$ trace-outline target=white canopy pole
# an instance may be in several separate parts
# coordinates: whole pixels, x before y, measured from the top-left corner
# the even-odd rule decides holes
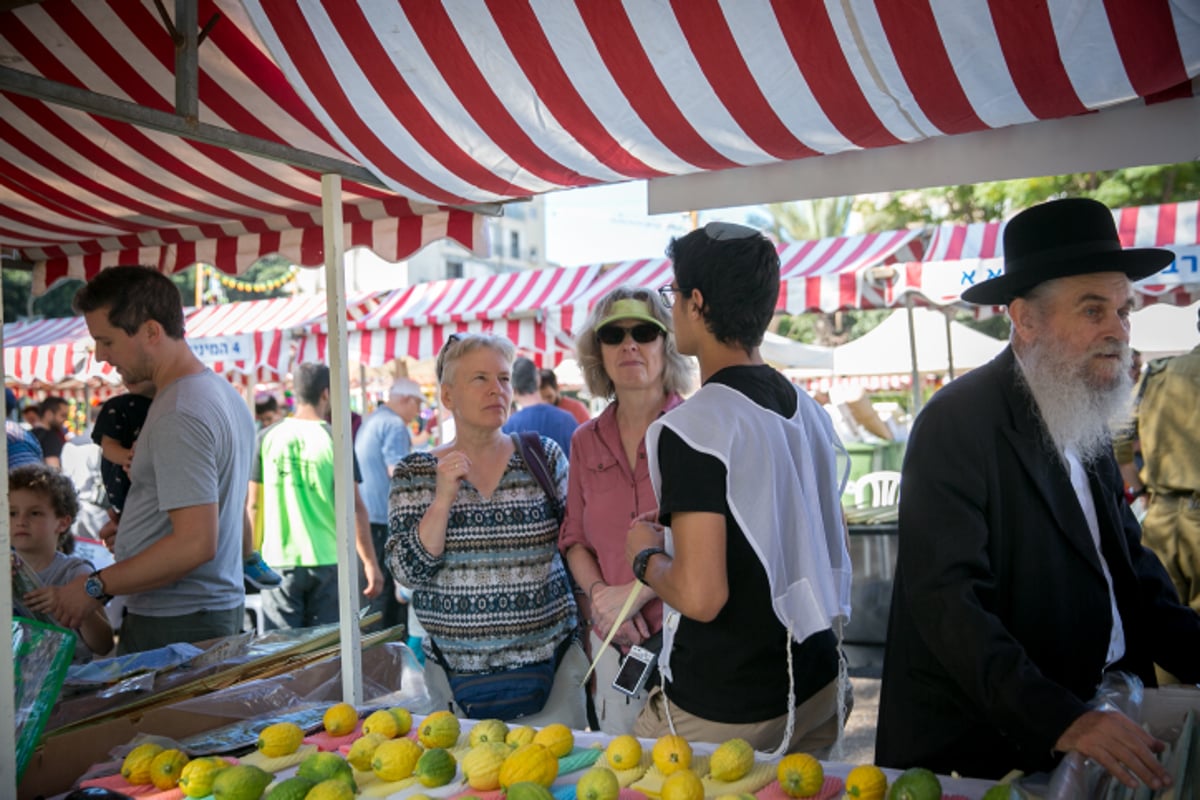
[[[952,323],[953,317],[953,312],[944,308],[943,313],[945,317],[945,326],[947,349],[947,363],[948,367],[947,374],[947,378],[952,381],[955,377],[955,373],[953,353]]]
[[[334,494],[337,528],[340,638],[343,701],[359,707],[363,702],[362,667],[359,621],[359,568],[355,542],[355,520],[351,428],[349,397],[347,319],[343,261],[344,255],[341,175],[325,174],[322,178],[322,197],[328,328],[327,356],[329,361],[335,477]]]
[[[920,374],[918,361],[913,299],[911,291],[905,295],[909,333],[912,374],[912,381],[913,405],[912,414],[914,418],[922,406],[922,398]]]
[[[12,639],[12,603],[7,599],[12,597],[12,577],[7,560],[0,569],[0,598],[5,598],[0,604],[0,681],[0,796],[17,797],[15,679]],[[0,491],[0,553],[9,553],[11,546],[8,493]],[[0,462],[6,475],[8,471],[7,446],[0,455]],[[0,366],[3,366],[3,332],[0,324]],[[3,316],[2,291],[0,293],[0,320]],[[6,421],[8,411],[6,406],[4,410]],[[0,288],[3,282],[0,277]]]

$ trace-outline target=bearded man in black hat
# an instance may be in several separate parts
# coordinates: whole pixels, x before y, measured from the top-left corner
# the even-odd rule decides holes
[[[901,480],[899,552],[883,673],[876,744],[876,763],[899,768],[918,766],[980,778],[998,778],[1013,769],[1034,772],[1052,769],[1063,753],[1079,751],[1131,787],[1139,780],[1158,789],[1170,780],[1154,756],[1164,746],[1120,712],[1095,710],[1090,704],[1106,672],[1125,671],[1154,686],[1156,662],[1187,682],[1200,681],[1200,615],[1181,604],[1159,560],[1141,544],[1141,531],[1124,501],[1122,481],[1110,445],[1109,423],[1130,400],[1129,316],[1133,303],[1132,281],[1147,277],[1171,263],[1170,250],[1121,248],[1111,211],[1091,199],[1064,199],[1033,207],[1012,218],[1004,231],[1005,273],[963,292],[968,302],[1007,306],[1012,326],[1010,345],[996,359],[947,386],[931,399],[913,424]]]

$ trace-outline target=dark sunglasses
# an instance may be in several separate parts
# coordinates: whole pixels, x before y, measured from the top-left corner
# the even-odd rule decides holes
[[[645,344],[652,342],[664,333],[660,327],[647,323],[643,323],[629,327],[614,325],[607,325],[597,330],[597,337],[600,342],[607,345],[620,345],[625,341],[627,333],[638,343]]]

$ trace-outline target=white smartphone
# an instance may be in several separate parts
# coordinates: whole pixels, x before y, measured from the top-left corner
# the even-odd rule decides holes
[[[622,660],[620,667],[612,685],[616,690],[631,696],[637,695],[642,689],[653,671],[657,657],[655,653],[635,645],[629,651]]]

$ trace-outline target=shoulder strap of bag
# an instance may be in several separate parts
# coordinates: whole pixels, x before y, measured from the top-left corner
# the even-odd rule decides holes
[[[533,431],[524,431],[510,435],[518,452],[533,476],[550,500],[552,508],[557,518],[561,522],[563,515],[562,503],[557,494],[557,490],[551,477],[546,456],[539,434]]]

